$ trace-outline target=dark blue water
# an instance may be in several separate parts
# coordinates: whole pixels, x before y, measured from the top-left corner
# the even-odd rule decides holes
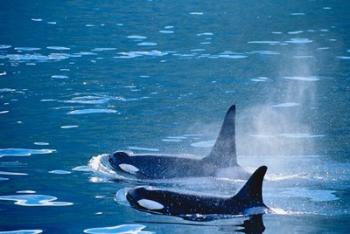
[[[38,1],[2,0],[0,7],[0,231],[28,230],[20,233],[113,233],[131,232],[140,233],[233,233],[249,217],[239,217],[209,222],[193,222],[173,217],[146,214],[132,209],[116,192],[124,188],[149,183],[125,179],[113,181],[116,175],[105,169],[99,155],[121,149],[137,152],[176,153],[191,153],[202,157],[208,152],[217,133],[226,109],[234,102],[237,106],[237,131],[238,162],[250,171],[265,163],[269,168],[264,187],[264,201],[276,211],[261,217],[266,233],[347,233],[349,229],[350,160],[350,117],[348,112],[350,104],[350,1],[339,1],[204,1]],[[216,195],[233,195],[243,183],[226,179],[192,178],[168,183],[153,181],[157,186]],[[243,229],[247,233],[258,224],[252,224]]]

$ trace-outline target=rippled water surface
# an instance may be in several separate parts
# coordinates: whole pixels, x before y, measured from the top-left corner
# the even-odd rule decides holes
[[[121,1],[36,1],[2,0],[0,7],[0,233],[231,233],[235,231],[250,233],[345,233],[349,232],[350,154],[350,44],[349,21],[350,2],[338,0],[249,1],[167,1],[159,0]],[[269,167],[264,185],[264,202],[275,211],[260,217],[234,217],[204,222],[196,222],[174,217],[147,214],[132,209],[125,200],[125,189],[144,184],[176,190],[217,195],[233,195],[245,182],[226,178],[195,178],[154,181],[140,181],[118,175],[109,169],[104,154],[119,150],[150,153],[189,154],[199,158],[205,156],[213,145],[226,109],[233,104],[237,104],[237,136],[238,162],[250,172],[263,164]]]

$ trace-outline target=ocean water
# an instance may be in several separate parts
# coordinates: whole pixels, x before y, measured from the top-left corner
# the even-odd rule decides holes
[[[249,233],[348,233],[350,229],[350,143],[350,32],[350,2],[341,0],[235,1],[174,1],[158,0],[122,1],[46,1],[2,0],[0,7],[0,233],[230,233],[239,231]],[[264,202],[275,212],[252,218],[240,216],[206,222],[190,221],[175,217],[147,214],[133,209],[125,201],[125,189],[144,184],[191,192],[202,192],[214,195],[234,195],[244,182],[223,178],[192,178],[163,181],[137,181],[117,175],[106,167],[104,154],[119,150],[154,153],[191,154],[202,157],[208,153],[215,139],[225,112],[231,104],[237,104],[237,138],[238,162],[250,172],[262,164],[269,167],[264,184]]]

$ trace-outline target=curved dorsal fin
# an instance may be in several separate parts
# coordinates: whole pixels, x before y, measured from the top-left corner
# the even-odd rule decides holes
[[[232,199],[238,199],[243,200],[249,203],[249,205],[263,205],[262,190],[263,180],[267,170],[267,166],[261,166],[254,172],[248,180],[243,187]]]
[[[205,159],[206,160],[218,166],[225,167],[237,166],[236,146],[235,137],[235,122],[236,108],[233,104],[226,113],[221,129],[214,145],[211,152]]]

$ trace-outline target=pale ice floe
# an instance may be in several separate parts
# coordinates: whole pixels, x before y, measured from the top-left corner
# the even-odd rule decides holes
[[[55,174],[64,175],[71,174],[71,172],[70,171],[62,170],[50,170],[52,171],[47,172],[51,174]]]
[[[80,126],[76,125],[64,125],[59,127],[62,129],[68,129],[77,128]]]
[[[57,197],[46,195],[41,195],[37,194],[33,195],[26,194],[24,195],[6,195],[0,196],[0,200],[5,201],[14,201],[16,205],[25,206],[70,206],[74,204],[71,202],[56,201]]]
[[[146,226],[138,224],[123,224],[121,225],[107,227],[89,228],[84,230],[84,233],[95,234],[128,234],[126,233],[135,234],[150,234],[154,232],[143,231],[146,227]]]
[[[190,145],[193,147],[206,148],[210,148],[214,146],[215,142],[215,140],[210,140],[206,141],[203,141],[195,142]]]
[[[0,234],[39,234],[43,232],[43,230],[39,229],[21,229],[17,230],[3,231],[0,231]]]
[[[54,50],[62,51],[63,50],[70,50],[70,48],[69,47],[57,46],[50,46],[46,47],[47,49]]]
[[[57,150],[51,149],[34,149],[16,148],[7,148],[5,149],[0,149],[0,159],[1,157],[12,156],[30,156],[34,154],[51,154]]]
[[[74,110],[67,113],[69,115],[75,115],[92,114],[98,114],[105,113],[103,114],[110,113],[117,113],[117,111],[113,109],[81,109],[79,110]]]
[[[315,76],[285,76],[282,78],[289,80],[304,81],[318,81],[319,79],[319,77]]]

